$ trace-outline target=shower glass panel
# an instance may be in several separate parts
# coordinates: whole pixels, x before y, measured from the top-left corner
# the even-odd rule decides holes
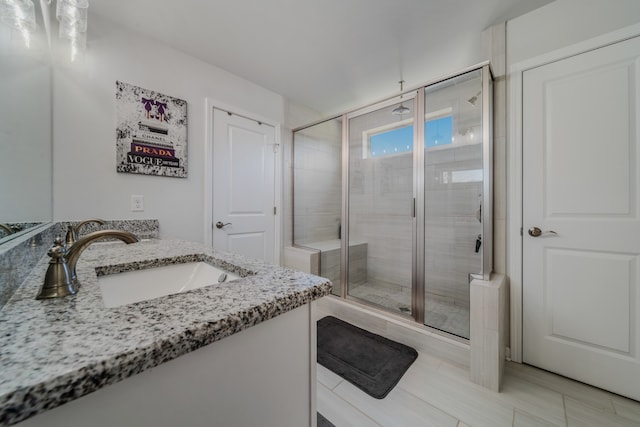
[[[412,306],[413,206],[414,160],[414,113],[415,109],[413,97],[405,97],[402,102],[387,103],[385,107],[371,110],[351,116],[348,125],[349,173],[348,184],[349,197],[348,210],[349,253],[348,296],[403,314],[412,315]],[[402,105],[409,108],[403,112],[397,109]]]
[[[492,270],[493,205],[492,192],[492,79],[489,64],[483,64],[457,73],[446,79],[419,87],[389,99],[328,120],[293,131],[293,243],[309,263],[311,271],[332,280],[336,296],[391,312],[430,330],[437,330],[466,339],[470,338],[470,279],[489,280]]]
[[[424,324],[469,339],[470,274],[482,273],[482,263],[483,155],[483,123],[482,70],[476,70],[425,88],[425,132],[424,136],[425,180],[424,224],[425,234],[424,265],[425,289]]]
[[[293,141],[293,240],[294,246],[308,251],[309,258],[314,265],[312,270],[321,276],[330,279],[333,284],[332,294],[340,295],[340,271],[342,192],[342,118],[338,117],[294,132]]]

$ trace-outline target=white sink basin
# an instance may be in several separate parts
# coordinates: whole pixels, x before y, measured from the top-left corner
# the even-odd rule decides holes
[[[238,279],[238,275],[221,270],[204,262],[192,262],[119,273],[97,277],[100,287],[104,304],[107,308],[111,308],[168,295],[184,292],[198,288],[231,280]]]

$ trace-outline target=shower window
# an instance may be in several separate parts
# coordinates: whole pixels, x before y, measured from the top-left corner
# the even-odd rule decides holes
[[[404,125],[401,123],[412,123],[406,120],[399,123],[368,130],[363,133],[364,158],[372,158],[400,154],[413,151],[414,130],[412,125]]]
[[[370,158],[394,155],[413,151],[414,130],[412,124],[408,125],[413,120],[404,120],[400,122],[372,129],[367,130],[363,132],[363,158]],[[453,142],[453,119],[450,113],[452,109],[447,109],[443,112],[437,112],[425,118],[425,145],[427,148],[444,146]]]

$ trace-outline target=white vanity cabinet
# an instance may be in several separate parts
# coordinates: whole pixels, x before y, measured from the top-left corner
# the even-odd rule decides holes
[[[314,316],[315,302],[311,302],[194,351],[21,422],[18,426],[70,427],[75,426],[110,427],[118,426],[155,427],[216,427],[299,427],[316,425],[315,389],[316,333]]]

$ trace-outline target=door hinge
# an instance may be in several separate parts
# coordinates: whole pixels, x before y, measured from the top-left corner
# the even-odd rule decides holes
[[[416,199],[414,198],[413,197],[412,213],[412,217],[415,218],[416,216]]]
[[[523,236],[523,227],[521,227],[520,230],[520,235]]]
[[[274,205],[273,210],[273,214],[276,215],[277,211],[277,209]]]

